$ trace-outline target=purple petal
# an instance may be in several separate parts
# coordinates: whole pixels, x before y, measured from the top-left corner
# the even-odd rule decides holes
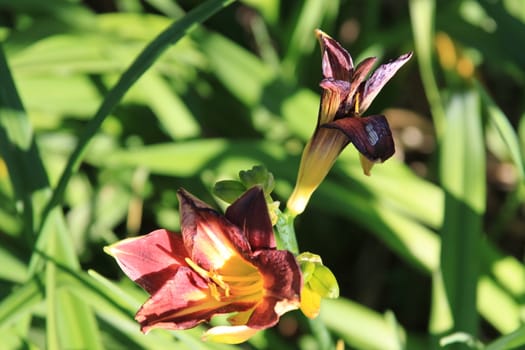
[[[374,115],[366,117],[349,117],[340,119],[322,126],[326,128],[337,129],[344,133],[359,151],[368,159],[375,162],[382,162],[389,158],[394,154],[395,150],[394,144],[390,128],[384,115]]]
[[[266,202],[262,188],[256,186],[246,192],[227,208],[225,215],[228,220],[242,230],[249,241],[252,251],[263,249],[272,249],[276,247],[276,244]]]
[[[361,103],[360,109],[360,113],[363,113],[370,105],[373,100],[384,86],[395,74],[412,56],[412,52],[410,52],[405,54],[378,67],[372,75],[366,82],[364,86],[364,90]]]
[[[253,262],[257,267],[263,276],[265,293],[263,299],[259,302],[248,320],[247,325],[252,328],[261,329],[267,328],[275,325],[278,321],[280,316],[285,312],[299,307],[300,294],[302,283],[302,277],[300,269],[295,258],[291,252],[282,250],[265,250],[257,253],[253,258]],[[278,303],[280,307],[276,307]]]
[[[335,40],[325,33],[317,29],[316,33],[322,49],[322,69],[324,78],[329,78],[341,80],[350,81],[351,75],[353,71],[353,62],[349,53]]]
[[[353,75],[348,94],[348,100],[345,107],[345,112],[348,113],[353,106],[354,108],[354,96],[357,90],[361,84],[366,78],[373,66],[376,61],[376,57],[369,57],[364,60],[358,64]],[[359,113],[359,110],[353,112]]]

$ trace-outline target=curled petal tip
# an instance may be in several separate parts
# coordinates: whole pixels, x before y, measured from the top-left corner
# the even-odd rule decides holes
[[[317,28],[317,29],[314,30],[314,32],[316,36],[319,40],[323,37],[329,37],[330,39],[330,36],[321,30]]]

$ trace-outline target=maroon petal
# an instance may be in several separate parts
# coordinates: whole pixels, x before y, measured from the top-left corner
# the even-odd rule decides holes
[[[326,128],[337,129],[344,133],[359,151],[369,160],[382,162],[389,158],[394,154],[395,150],[394,144],[390,128],[384,115],[374,115],[366,117],[350,117],[339,119],[331,123],[323,125]]]
[[[152,232],[144,236],[123,240],[107,248],[110,254],[114,256],[124,273],[131,279],[145,289],[148,293],[153,294],[167,282],[176,272],[180,266],[186,265],[184,258],[188,256],[184,247],[181,235],[161,229]]]
[[[351,56],[339,43],[323,32],[318,29],[316,33],[320,43],[322,52],[322,70],[324,78],[330,78],[340,80],[350,81],[353,70],[353,62]]]
[[[249,309],[254,306],[254,303],[227,303],[216,300],[209,294],[208,285],[198,274],[188,267],[181,267],[173,278],[147,300],[137,313],[135,319],[140,323],[142,331],[146,332],[153,328],[163,328],[175,330],[186,329],[191,328],[202,322],[209,321],[211,317],[215,315],[237,311],[244,311]]]
[[[345,104],[342,102],[346,101],[349,95],[350,85],[349,81],[329,79],[323,79],[319,85],[325,90],[322,95],[321,100],[321,104],[318,116],[318,126],[328,123],[345,115]]]
[[[349,109],[353,108],[355,103],[355,96],[354,96],[362,82],[364,81],[371,70],[376,60],[376,57],[369,57],[364,60],[358,64],[353,75],[348,94],[348,99],[345,113],[351,112]],[[352,111],[356,114],[360,114],[360,106],[357,106],[356,111]]]
[[[183,189],[179,189],[178,194],[180,207],[181,223],[181,229],[185,246],[192,260],[197,264],[206,270],[216,270],[221,268],[227,260],[233,256],[240,254],[244,255],[252,253],[248,241],[241,230],[229,221],[222,215]]]
[[[271,249],[276,248],[276,244],[268,209],[262,188],[257,185],[247,191],[239,198],[227,208],[225,215],[227,219],[241,229],[249,241],[252,251],[263,249]]]
[[[254,310],[247,323],[247,326],[258,329],[270,327],[277,323],[280,315],[299,306],[300,292],[302,284],[302,276],[294,256],[291,252],[279,250],[265,250],[257,253],[254,257],[252,261],[263,275],[265,293],[263,299]]]
[[[395,74],[412,56],[412,51],[399,57],[384,64],[377,68],[370,78],[365,82],[364,89],[360,109],[362,114],[370,105],[373,100],[384,86]]]
[[[344,99],[349,94],[350,88],[350,84],[348,81],[331,79],[332,78],[326,78],[328,79],[323,79],[320,84],[320,85],[323,89],[338,92],[341,99]]]

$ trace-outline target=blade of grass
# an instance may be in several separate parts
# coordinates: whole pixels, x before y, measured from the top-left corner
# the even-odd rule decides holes
[[[165,132],[172,138],[176,140],[198,136],[201,130],[199,125],[195,120],[192,114],[179,96],[172,91],[169,85],[160,74],[150,74],[145,76],[137,85],[141,93],[150,101],[149,105],[156,115]]]
[[[17,92],[4,55],[0,46],[0,73],[5,79],[0,88],[0,98],[3,116],[0,120],[0,146],[3,156],[6,161],[17,197],[23,201],[24,205],[22,210],[26,232],[32,235],[41,233],[36,227],[44,203],[50,196],[49,182],[33,136],[32,129]],[[46,264],[45,283],[46,301],[48,310],[46,322],[46,341],[48,349],[60,349],[60,331],[67,336],[74,327],[80,325],[86,333],[81,331],[72,334],[86,334],[85,337],[76,337],[75,344],[83,348],[100,348],[98,337],[93,318],[88,309],[76,310],[73,322],[70,321],[61,327],[57,327],[57,307],[62,303],[67,302],[67,298],[58,298],[55,284],[56,276],[56,266],[50,259]],[[60,243],[63,249],[65,260],[68,266],[78,268],[78,263],[71,242],[64,241],[68,234],[57,237],[64,226],[62,211],[54,210],[52,217],[62,221],[62,228],[56,220],[51,222],[45,228],[46,233],[39,235],[31,261],[36,256],[43,254],[54,258],[58,250],[55,243]],[[40,237],[52,237],[49,245],[38,244],[49,240],[42,241]],[[27,310],[32,304],[28,298],[25,306]],[[38,270],[30,268],[30,274],[33,275]],[[89,322],[83,322],[90,319],[91,327],[85,327]],[[33,237],[27,237],[29,242],[33,242]]]
[[[347,299],[340,298],[332,300],[326,299],[322,303],[320,318],[327,326],[331,330],[353,347],[361,349],[391,349],[400,350],[399,337],[406,338],[406,333],[398,324],[392,327],[392,323],[389,319],[359,304]]]
[[[27,275],[27,270],[25,265],[20,259],[16,257],[10,252],[8,248],[0,246],[0,266],[2,266],[2,269],[0,269],[0,279],[5,280],[16,282],[20,283],[24,281]]]
[[[520,309],[519,303],[506,293],[507,292],[503,289],[488,276],[481,276],[478,283],[478,293],[479,297],[477,302],[479,311],[489,323],[493,325],[498,331],[504,334],[511,332],[518,328],[521,324]]]
[[[80,268],[74,250],[74,246],[60,210],[56,208],[51,213],[44,230],[53,230],[55,234],[46,234],[49,238],[45,250],[36,252],[35,254],[45,254],[46,262],[45,284],[47,309],[46,330],[47,349],[54,349],[73,348],[84,349],[103,349],[98,327],[92,311],[85,301],[76,297],[63,288],[59,288],[60,280],[64,273],[56,265],[64,266],[73,271]]]
[[[73,174],[78,168],[82,160],[90,141],[99,129],[102,123],[128,90],[169,46],[174,44],[188,32],[198,24],[202,22],[226,6],[232,3],[235,0],[209,0],[195,8],[182,18],[174,23],[158,35],[154,40],[149,43],[122,75],[117,83],[108,93],[94,116],[86,126],[85,131],[80,137],[76,147],[72,153],[56,187],[51,198],[47,204],[44,214],[44,220],[51,209],[57,205],[61,200],[69,180]]]
[[[434,36],[435,0],[409,0],[410,17],[414,39],[415,51],[421,77],[426,95],[429,102],[437,138],[438,145],[444,132],[445,124],[445,113],[439,92],[433,69],[432,56],[433,50],[432,43],[434,43]]]
[[[290,36],[286,38],[286,44],[287,50],[283,62],[283,73],[287,79],[295,80],[295,75],[299,70],[298,65],[301,61],[300,57],[306,53],[312,52],[315,46],[316,42],[314,34],[314,30],[320,27],[325,17],[334,17],[339,7],[339,1],[324,2],[315,0],[309,0],[298,3],[301,7],[297,17],[291,24],[291,32]]]
[[[259,105],[265,86],[275,79],[276,74],[270,67],[266,65],[257,57],[231,40],[221,35],[206,31],[199,31],[196,33],[198,42],[203,52],[209,57],[215,57],[210,62],[210,67],[217,79],[235,96],[243,103],[252,108]],[[217,52],[221,52],[221,55],[216,55]]]
[[[517,169],[521,180],[525,179],[525,166],[523,160],[523,154],[521,153],[519,141],[518,137],[508,119],[498,106],[494,102],[477,80],[475,86],[481,97],[483,104],[486,109],[489,120],[495,127],[495,128],[499,133],[501,139],[506,145],[511,158]]]
[[[479,269],[480,241],[482,230],[482,217],[485,210],[486,191],[485,184],[485,154],[479,106],[479,96],[474,89],[460,93],[456,93],[452,96],[447,112],[446,128],[442,140],[442,147],[440,157],[440,179],[445,192],[445,213],[443,226],[441,232],[442,240],[440,264],[445,290],[454,322],[454,332],[463,332],[476,336],[477,330],[476,292]]]
[[[525,346],[525,324],[515,331],[511,333],[501,337],[492,342],[485,347],[485,350],[500,350],[517,349],[521,347]]]
[[[48,187],[49,183],[35,143],[31,126],[18,93],[2,47],[0,44],[0,75],[2,79],[0,86],[0,154],[4,160],[8,169],[9,176],[15,192],[17,200],[21,201],[19,208],[23,221],[27,241],[31,242],[37,230],[37,225],[41,211],[49,194]]]
[[[36,276],[16,288],[0,302],[0,327],[7,327],[31,312],[34,306],[41,302],[44,298],[44,294],[43,281],[38,277]]]

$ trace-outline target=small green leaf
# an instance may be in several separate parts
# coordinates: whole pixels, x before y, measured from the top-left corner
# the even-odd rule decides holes
[[[224,181],[219,181],[214,185],[213,189],[213,193],[222,200],[228,203],[232,203],[244,193],[247,189],[245,185],[238,181],[234,180],[222,180]]]

